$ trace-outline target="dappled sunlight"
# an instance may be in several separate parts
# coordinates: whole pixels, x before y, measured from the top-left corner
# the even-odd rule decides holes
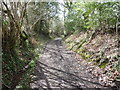
[[[2,90],[18,90],[16,89],[24,90],[32,89],[47,90],[52,90],[56,89],[63,90],[76,89],[74,90],[91,89],[95,89],[120,90],[120,57],[119,53],[120,43],[120,8],[120,3],[116,0],[104,0],[95,2],[91,1],[84,1],[77,2],[69,0],[66,1],[62,0],[54,0],[54,2],[51,0],[45,0],[39,1],[40,0],[33,1],[29,0],[22,2],[17,0],[16,2],[13,0],[3,0],[1,3],[0,16],[2,30],[0,34],[2,46],[0,56],[2,55]]]

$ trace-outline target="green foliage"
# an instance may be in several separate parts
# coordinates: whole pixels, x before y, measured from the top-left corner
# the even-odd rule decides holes
[[[60,13],[60,7],[58,3],[56,2],[30,2],[27,8],[24,5],[24,3],[14,3],[7,6],[13,5],[12,8],[10,8],[10,12],[4,13],[6,12],[1,13],[3,14],[2,18],[0,15],[0,21],[2,21],[2,30],[3,28],[2,37],[2,45],[3,51],[2,62],[3,66],[2,67],[3,71],[2,76],[3,76],[2,81],[5,85],[10,86],[14,85],[14,83],[17,88],[25,88],[29,87],[29,83],[31,80],[31,75],[35,67],[37,61],[40,54],[41,49],[45,43],[47,41],[51,38],[60,36],[64,35],[68,36],[67,35],[80,32],[85,32],[89,30],[106,30],[110,28],[115,28],[117,19],[117,13],[119,12],[119,8],[120,8],[119,2],[101,2],[103,3],[97,2],[82,3],[76,2],[77,3],[71,2],[65,2],[64,4],[67,9],[61,12],[65,14],[64,20],[63,18],[62,22],[59,17]],[[78,53],[85,59],[90,59],[91,55],[82,47],[87,41],[88,39],[87,38],[80,40],[76,46],[76,42],[73,41],[67,40],[70,41],[70,47],[68,48],[71,48]],[[102,51],[101,51],[99,56],[94,61],[98,62],[96,64],[100,66],[100,67],[104,69],[108,62],[104,56],[104,52]],[[31,39],[27,36],[38,38],[39,44],[38,42],[39,47],[34,47],[35,40],[28,40]],[[120,66],[119,62],[118,62],[113,65],[114,69],[120,70]],[[17,72],[22,71],[23,69],[24,73],[20,73],[21,76],[17,77],[16,76]],[[119,59],[119,55],[114,57],[115,58]],[[28,65],[28,68],[25,72],[24,70]],[[24,29],[27,33],[23,33]],[[18,5],[17,7],[15,6],[14,5]],[[65,25],[65,29],[64,31],[64,27]],[[4,6],[3,9],[4,11]],[[15,13],[18,12],[20,13]],[[19,16],[22,15],[24,16]],[[29,35],[26,34],[28,33]],[[100,61],[103,60],[102,62]],[[18,80],[16,79],[19,78]]]
[[[35,61],[33,60],[32,59],[28,65],[30,67],[34,67],[35,65]]]
[[[5,53],[7,52],[3,52],[3,60],[2,58],[3,62],[2,60],[3,67],[2,65],[3,73],[3,80],[5,84],[9,86],[9,85],[13,84],[11,83],[15,73],[19,71],[18,70],[22,69],[23,65],[24,67],[24,62],[19,59],[17,54],[16,53],[12,51],[11,53],[9,52]],[[15,54],[12,54],[13,53]]]
[[[84,59],[90,59],[91,55],[84,49],[86,48],[81,47],[77,49],[76,48],[76,52]]]
[[[6,21],[1,22],[4,24],[2,25],[6,25],[10,22]]]
[[[90,57],[90,55],[86,53],[81,53],[83,52],[79,53],[82,57],[84,59],[89,59]]]
[[[57,2],[35,2],[35,4],[31,2],[31,6],[29,6],[28,11],[29,11],[28,14],[32,15],[33,18],[31,20],[31,16],[28,16],[29,20],[29,21],[33,27],[34,31],[41,35],[42,34],[49,37],[50,38],[54,36],[56,35],[54,34],[58,34],[60,35],[62,31],[62,28],[59,28],[59,26],[62,27],[64,26],[60,23],[63,22],[58,19],[60,18],[58,17],[60,12],[59,13],[60,9],[60,8]],[[59,20],[58,22],[55,21]]]
[[[112,27],[115,28],[116,22],[117,14],[119,10],[119,2],[102,2],[104,3],[98,2],[88,2],[84,3],[73,3],[72,5],[72,9],[68,10],[68,13],[65,19],[65,23],[66,29],[68,33],[76,31],[84,31],[88,30],[103,29],[105,30],[105,28],[107,29]]]
[[[99,67],[101,68],[105,68],[109,61],[110,60],[103,58],[105,59],[101,60],[100,61]]]
[[[41,55],[40,51],[42,50],[43,46],[49,39],[50,38],[43,36],[45,35],[40,35],[39,37],[39,33],[38,35],[37,33],[35,38],[38,40],[38,44],[36,48],[35,46],[34,49],[29,42],[26,47],[24,45],[22,48],[23,52],[25,53],[26,52],[26,58],[29,59],[29,57],[32,59],[28,60],[23,60],[26,61],[27,65],[29,69],[26,71],[21,80],[19,83],[19,86],[18,84],[16,88],[19,89],[23,90],[22,89],[24,90],[24,88],[29,88],[30,86],[29,87],[30,83],[31,81],[32,83],[32,79],[34,78],[32,78],[35,68],[37,60],[39,60],[40,55]],[[25,48],[26,48],[28,49],[26,50]]]

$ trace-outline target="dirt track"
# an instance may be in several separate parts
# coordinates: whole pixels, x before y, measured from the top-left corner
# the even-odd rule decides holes
[[[76,58],[76,54],[73,52],[65,49],[63,45],[62,45],[60,40],[59,39],[50,42],[46,44],[43,50],[42,55],[37,63],[36,69],[35,72],[35,81],[31,85],[32,88],[39,88],[37,89],[42,90],[42,88],[47,88],[49,90],[54,90],[56,88],[60,88],[56,90],[66,90],[72,89],[77,90],[85,88],[92,88],[91,90],[95,90],[93,88],[106,88],[99,84],[98,79],[99,78],[95,77],[88,72],[87,68],[91,67],[90,66],[84,62],[84,60]],[[61,88],[63,89],[60,89]]]

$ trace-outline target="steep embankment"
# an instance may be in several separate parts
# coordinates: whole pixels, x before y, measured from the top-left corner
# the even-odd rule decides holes
[[[118,40],[115,34],[99,34],[92,36],[94,34],[82,33],[76,33],[78,34],[74,34],[67,38],[65,41],[67,48],[72,50],[76,52],[78,54],[86,61],[92,64],[93,66],[92,68],[88,69],[90,73],[91,73],[96,77],[100,80],[99,81],[102,85],[109,86],[115,86],[113,85],[117,84],[119,88],[120,82],[120,66],[119,62],[120,58],[119,53],[119,49]]]

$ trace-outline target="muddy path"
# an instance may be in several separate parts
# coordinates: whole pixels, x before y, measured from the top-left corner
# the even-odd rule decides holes
[[[57,39],[59,40],[53,40],[46,44],[43,50],[42,55],[40,58],[40,60],[38,60],[36,68],[34,75],[34,83],[31,83],[31,87],[34,88],[36,88],[40,90],[45,90],[42,88],[46,88],[48,90],[54,90],[56,88],[60,88],[57,90],[67,90],[71,89],[80,90],[84,88],[102,88],[106,88],[99,83],[98,78],[93,76],[93,75],[86,69],[90,67],[86,62],[85,64],[84,60],[76,58],[76,54],[73,52],[68,50],[62,45],[61,40]],[[93,90],[95,89],[91,89]]]

